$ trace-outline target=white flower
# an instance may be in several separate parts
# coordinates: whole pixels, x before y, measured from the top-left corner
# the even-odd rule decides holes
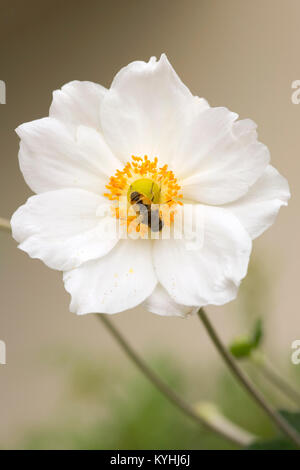
[[[198,307],[210,304],[221,305],[235,298],[241,280],[246,274],[253,239],[262,233],[273,223],[280,206],[286,205],[290,195],[287,182],[269,163],[269,152],[266,146],[257,141],[256,126],[251,120],[237,120],[238,116],[225,108],[211,108],[204,99],[192,95],[173,70],[166,56],[162,55],[159,61],[152,57],[148,63],[136,61],[121,70],[115,77],[109,90],[95,83],[74,81],[54,92],[49,117],[20,125],[17,132],[21,139],[19,156],[20,166],[27,184],[36,194],[15,212],[11,221],[14,237],[31,257],[40,259],[51,268],[63,271],[66,290],[72,295],[71,310],[79,314],[94,312],[115,313],[143,304],[152,312],[163,315],[184,315]],[[133,189],[153,181],[156,202],[165,203],[175,210],[183,210],[181,203],[193,202],[193,216],[203,218],[203,243],[196,249],[188,251],[185,239],[157,239],[105,237],[103,227],[121,214],[113,206],[121,196],[131,197]],[[149,231],[149,223],[140,224],[140,235]],[[103,207],[110,207],[111,211],[103,211]],[[162,223],[166,220],[160,211]]]

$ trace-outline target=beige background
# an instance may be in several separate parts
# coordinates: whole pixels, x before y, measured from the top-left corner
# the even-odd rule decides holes
[[[288,208],[281,211],[275,226],[254,243],[254,259],[267,272],[272,289],[272,297],[265,312],[268,330],[266,346],[273,358],[285,364],[289,361],[291,341],[300,337],[299,292],[299,217],[300,197],[299,174],[299,139],[300,107],[291,103],[291,81],[300,78],[300,0],[106,0],[60,0],[0,0],[0,78],[7,83],[7,105],[0,105],[0,154],[1,162],[0,185],[0,215],[7,218],[30,194],[19,170],[17,161],[18,141],[14,128],[21,123],[47,115],[52,91],[73,79],[90,80],[109,86],[114,74],[123,66],[136,59],[148,60],[150,56],[166,52],[175,69],[194,94],[203,96],[214,106],[226,106],[239,113],[242,118],[249,117],[258,122],[260,139],[270,147],[273,163],[289,180],[293,197]],[[131,367],[110,338],[92,316],[77,317],[68,311],[69,298],[63,287],[61,275],[17,250],[15,242],[6,234],[0,233],[0,271],[1,291],[0,336],[7,344],[7,366],[0,366],[0,442],[6,442],[27,427],[47,417],[54,406],[61,382],[55,371],[49,373],[43,365],[43,350],[53,351],[62,346],[85,351],[108,363],[121,362],[124,367]],[[140,351],[172,351],[175,358],[190,371],[197,366],[202,369],[216,356],[196,317],[188,320],[160,318],[138,309],[113,318]],[[225,340],[243,328],[245,322],[237,300],[229,306],[209,309]]]

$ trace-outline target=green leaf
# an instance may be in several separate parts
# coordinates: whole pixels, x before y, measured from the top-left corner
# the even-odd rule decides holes
[[[262,340],[263,336],[263,330],[262,321],[259,317],[256,322],[254,327],[252,335],[252,339],[253,349],[257,348],[260,344]]]
[[[256,441],[249,446],[244,449],[249,450],[299,450],[291,441],[284,437],[277,437],[277,438],[266,440],[260,440]],[[300,412],[291,412],[284,410],[278,412],[288,421],[290,425],[300,433]]]
[[[254,349],[258,348],[261,342],[263,335],[262,320],[258,319],[255,324],[252,332],[250,336],[245,336],[237,338],[230,344],[229,349],[231,353],[235,358],[239,359],[248,357]]]
[[[286,410],[280,410],[279,413],[287,420],[290,425],[300,433],[300,411],[295,412],[291,412]]]
[[[246,448],[245,450],[296,450],[296,446],[294,446],[292,442],[291,444],[290,442],[283,439],[274,439],[272,440],[261,441],[257,441]]]
[[[230,344],[229,349],[231,353],[234,357],[239,359],[242,358],[248,357],[251,352],[253,347],[252,343],[249,339],[248,337],[239,337],[241,338],[237,338]]]

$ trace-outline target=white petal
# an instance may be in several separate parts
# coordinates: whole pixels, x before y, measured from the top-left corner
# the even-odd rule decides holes
[[[50,108],[49,115],[54,118],[64,123],[70,131],[76,133],[76,128],[80,125],[91,127],[100,131],[100,107],[104,96],[107,91],[105,88],[98,84],[86,81],[73,81],[66,84],[60,89],[53,92],[53,100]]]
[[[247,120],[235,122],[237,115],[224,108],[208,108],[198,114],[197,118],[193,120],[192,124],[186,127],[178,152],[174,154],[172,164],[176,172],[180,176],[183,189],[183,194],[186,199],[209,204],[224,204],[235,200],[245,194],[249,188],[262,174],[270,159],[268,148],[264,145],[258,142],[254,124],[251,120]]]
[[[257,237],[273,224],[279,210],[282,205],[286,206],[290,196],[289,186],[287,180],[273,167],[269,165],[264,172],[260,179],[252,186],[247,194],[233,203],[226,205],[238,218],[253,239]]]
[[[209,304],[221,305],[230,301],[236,296],[240,281],[246,275],[251,248],[251,239],[236,217],[227,210],[223,208],[194,205],[195,217],[200,218],[203,225],[203,238],[199,248],[199,243],[192,244],[187,239],[177,240],[162,240],[155,244],[154,251],[154,263],[157,274],[158,280],[165,288],[176,303],[191,306],[201,306]]]
[[[185,317],[189,314],[194,313],[197,308],[187,306],[178,304],[173,300],[161,284],[158,284],[152,294],[148,297],[144,303],[145,308],[151,312],[163,316],[172,316]]]
[[[37,193],[70,187],[77,187],[102,194],[108,179],[103,170],[110,169],[111,164],[115,160],[100,134],[95,138],[96,131],[81,127],[78,131],[78,141],[76,141],[61,122],[51,118],[42,119],[23,124],[17,128],[17,132],[21,139],[19,158],[20,166],[27,183],[33,191]],[[89,130],[91,141],[90,147],[86,145],[86,136]],[[83,129],[88,129],[85,133]]]
[[[70,307],[71,311],[78,314],[95,313],[117,313],[134,307],[140,304],[151,294],[155,287],[157,281],[152,262],[151,252],[152,248],[151,242],[144,240],[121,240],[109,254],[101,259],[89,262],[76,269],[64,273],[65,288],[71,294],[72,298]]]
[[[164,53],[158,61],[153,56],[148,63],[140,61],[133,62],[119,72],[114,79],[110,89],[105,96],[101,108],[101,123],[105,138],[114,152],[121,160],[126,161],[133,155],[143,156],[147,154],[151,158],[158,155],[160,163],[167,162],[173,151],[173,147],[177,144],[176,137],[195,106],[202,108],[208,106],[205,100],[193,97],[189,90],[181,81],[173,69]]]
[[[123,164],[115,157],[100,133],[93,129],[85,126],[78,126],[76,135],[78,146],[83,155],[88,156],[94,167],[94,168],[101,177],[104,192],[105,186],[108,182],[110,177],[116,173],[116,169],[123,169]],[[100,187],[98,191],[99,193]]]
[[[112,225],[115,219],[111,218],[110,206],[104,199],[92,193],[78,189],[67,189],[49,192],[30,197],[25,205],[21,206],[14,214],[11,221],[13,236],[20,243],[19,248],[26,252],[33,258],[39,258],[52,269],[65,270],[74,268],[89,260],[101,257],[109,252],[117,242],[117,238],[104,230],[112,229]],[[99,207],[103,211],[100,215]]]

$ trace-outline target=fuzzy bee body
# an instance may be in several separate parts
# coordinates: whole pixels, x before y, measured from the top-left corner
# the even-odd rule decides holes
[[[135,191],[130,194],[130,202],[133,204],[141,204],[145,205],[147,202],[145,200],[145,196],[144,196],[140,193],[136,191]]]
[[[138,212],[140,217],[141,223],[145,224],[154,232],[158,232],[162,230],[163,226],[163,222],[159,214],[159,210],[157,209],[151,210],[152,201],[148,197],[142,194],[137,191],[133,191],[130,195],[130,203],[137,207],[134,207],[137,213]]]

